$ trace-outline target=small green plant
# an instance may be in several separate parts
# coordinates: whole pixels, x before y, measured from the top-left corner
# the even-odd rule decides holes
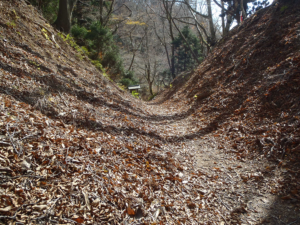
[[[171,90],[173,86],[171,83],[170,86]]]
[[[72,36],[69,35],[71,34],[65,35],[62,33],[58,33],[58,37],[59,36],[72,47],[78,52],[81,56],[76,55],[81,59],[83,59],[84,56],[83,55],[85,54],[85,50],[81,47],[78,45],[77,44],[75,40]]]
[[[46,29],[42,28],[42,30],[41,30],[46,39],[51,42],[51,41],[48,35],[48,31]]]
[[[280,8],[280,12],[284,12],[288,7],[289,6],[285,5]]]
[[[28,61],[28,63],[36,67],[37,67],[38,70],[40,70],[40,64],[39,64],[34,61]]]
[[[122,90],[125,91],[126,90],[126,86],[121,84],[122,83],[117,83],[118,87]]]
[[[83,52],[87,55],[89,55],[90,54],[88,48],[86,46],[82,46],[81,48]]]
[[[93,60],[91,61],[94,66],[98,69],[104,73],[105,73],[105,70],[99,60]]]
[[[11,22],[7,22],[6,25],[11,28],[15,28],[16,27],[16,23],[13,21]]]
[[[138,98],[139,98],[139,93],[136,91],[132,91],[131,94],[133,97]]]
[[[41,66],[40,65],[34,61],[27,61],[30,62],[28,63],[37,67]]]
[[[19,18],[15,10],[13,8],[12,13],[12,17],[15,18],[13,19],[17,21],[20,17]]]

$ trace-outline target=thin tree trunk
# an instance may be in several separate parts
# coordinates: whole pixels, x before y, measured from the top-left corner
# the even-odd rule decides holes
[[[172,41],[171,48],[171,74],[174,80],[175,76],[176,78],[175,71],[175,47],[173,43],[174,39],[173,29],[172,24],[172,8],[175,1],[173,0],[170,7],[168,5],[169,2],[165,0],[163,0],[163,5],[165,9],[167,15],[167,19],[169,24],[170,36]]]
[[[239,10],[237,14],[235,12],[234,14],[236,21],[237,19],[238,24],[240,24],[241,20],[240,22],[240,17]],[[239,2],[236,0],[234,2],[234,9],[237,10],[240,8],[237,6],[239,6]]]
[[[99,20],[102,26],[103,24],[103,5],[104,1],[102,0],[100,0],[99,4],[99,8],[100,16]]]
[[[172,43],[171,50],[172,53],[171,58],[171,69],[172,67],[171,72],[173,79],[176,77],[175,72],[175,48],[173,44]]]
[[[247,16],[244,8],[243,1],[244,0],[241,0],[241,3],[240,3],[242,11],[243,19],[244,20],[245,20]]]
[[[110,3],[111,1],[110,5],[111,4],[109,9],[108,10],[105,20],[103,18],[103,26],[106,26],[109,21],[110,15],[112,14],[115,3],[115,0],[111,0]]]
[[[208,14],[209,25],[210,33],[210,39],[211,39],[209,44],[212,45],[214,45],[216,41],[215,31],[214,26],[212,15],[211,0],[206,0],[207,4]]]
[[[232,12],[228,11],[226,14],[226,24],[224,32],[224,36],[228,34],[229,30],[233,20]],[[228,8],[231,7],[232,7],[231,2],[227,3],[229,4]]]
[[[149,85],[149,91],[151,95],[153,95],[152,82],[150,80]]]
[[[225,21],[224,17],[225,17],[224,2],[222,1],[221,0],[222,8],[222,12],[221,10],[222,18],[222,31],[224,37],[225,34]]]
[[[158,34],[156,30],[156,25],[154,21],[153,20],[154,24],[154,30],[157,37],[161,43],[164,47],[166,52],[168,63],[170,70],[171,72],[172,68],[170,60],[169,53],[165,39],[165,34],[164,37],[163,41],[162,39]],[[164,33],[164,23],[163,25],[163,35]]]

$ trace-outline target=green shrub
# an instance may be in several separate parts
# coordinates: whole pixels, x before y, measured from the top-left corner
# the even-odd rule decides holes
[[[123,77],[120,81],[121,84],[127,87],[129,86],[138,84],[138,82],[135,78],[134,75],[134,71],[126,71],[124,72],[122,77]]]
[[[120,83],[126,87],[133,85],[132,80],[128,78],[122,78],[120,81]]]
[[[59,0],[28,0],[33,6],[40,7],[37,9],[41,10],[44,16],[51,24],[56,20],[57,16],[57,14],[59,6]]]
[[[87,35],[88,31],[85,27],[80,27],[80,26],[76,24],[77,25],[72,26],[71,31],[72,36],[77,39],[85,39],[86,35]]]
[[[85,38],[92,41],[92,43],[93,43],[91,47],[94,47],[98,52],[99,53],[105,53],[113,44],[113,36],[109,29],[105,27],[102,26],[100,22],[95,22],[90,26],[89,31],[86,35]]]
[[[84,53],[85,54],[89,56],[90,53],[87,47],[86,46],[82,46],[81,48]]]
[[[139,98],[139,93],[136,91],[132,91],[132,93],[131,93],[133,97],[138,98]]]
[[[98,69],[104,73],[105,73],[105,70],[99,60],[93,60],[91,61],[94,66]]]

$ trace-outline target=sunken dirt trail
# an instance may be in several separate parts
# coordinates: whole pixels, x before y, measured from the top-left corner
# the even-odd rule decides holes
[[[299,216],[300,106],[300,52],[300,24],[299,5],[274,5],[258,12],[220,41],[211,54],[193,73],[180,76],[173,82],[173,87],[160,94],[154,102],[147,103],[134,99],[128,94],[120,90],[100,73],[81,52],[70,47],[64,37],[58,34],[33,7],[20,0],[0,1],[0,197],[0,224],[290,224],[300,224]]]

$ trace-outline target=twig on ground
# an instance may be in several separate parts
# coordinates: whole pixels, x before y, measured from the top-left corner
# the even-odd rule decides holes
[[[60,97],[62,100],[65,106],[68,107],[68,106],[65,101],[63,97],[60,92],[58,92]]]
[[[232,210],[228,207],[230,206],[226,206],[228,205],[226,204],[221,200],[220,196],[218,196],[219,200],[227,209],[227,210],[231,211]]]
[[[14,143],[13,139],[14,133],[12,134],[10,134],[9,129],[9,122],[6,126],[7,133],[10,141],[12,145],[15,152],[19,155],[20,155],[20,153],[17,149]]]
[[[45,218],[48,218],[50,213],[50,210],[52,210],[52,208],[56,205],[54,204],[58,203],[56,202],[62,198],[60,197],[56,199],[49,208],[49,209],[47,209],[46,213],[39,217],[32,219],[35,220],[41,220]]]
[[[17,215],[17,212],[23,208],[24,207],[29,205],[33,205],[36,203],[30,203],[28,204],[24,204],[17,209],[13,216],[0,216],[0,219],[10,219],[15,220]]]
[[[299,217],[298,219],[286,225],[291,225],[299,221],[300,219]]]
[[[20,140],[22,140],[27,139],[38,135],[28,135],[24,137]]]

